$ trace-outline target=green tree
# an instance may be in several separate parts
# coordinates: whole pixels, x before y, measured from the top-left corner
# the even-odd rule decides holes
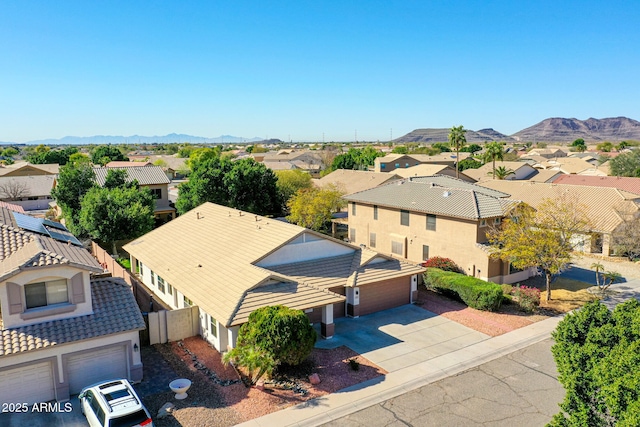
[[[613,144],[610,142],[606,141],[599,144],[597,144],[596,149],[603,152],[611,152],[613,149]]]
[[[91,161],[95,164],[99,164],[103,166],[108,163],[112,161],[126,161],[130,160],[116,147],[111,145],[101,145],[92,150],[91,155]]]
[[[332,218],[333,213],[338,211],[345,206],[345,201],[342,199],[343,193],[333,186],[329,186],[321,189],[314,187],[300,190],[290,198],[287,204],[290,212],[287,220],[297,225],[319,231],[326,230]]]
[[[82,197],[95,185],[95,175],[91,166],[88,162],[71,162],[60,168],[55,187],[51,191],[52,196],[60,207],[67,226],[75,235],[85,235],[78,223]]]
[[[640,377],[637,373],[640,369],[640,303],[633,298],[626,302],[617,306],[613,312],[598,301],[587,304],[580,309],[567,315],[558,325],[552,335],[555,341],[552,351],[559,373],[559,380],[566,390],[565,398],[560,405],[562,411],[556,415],[548,425],[554,427],[577,426],[595,427],[608,426],[623,426],[628,427],[640,425]]]
[[[367,146],[361,149],[351,148],[345,153],[335,156],[331,165],[331,170],[342,169],[366,170],[370,166],[374,164],[376,158],[384,156],[384,154],[371,146]]]
[[[622,153],[615,157],[609,160],[610,172],[610,176],[633,177],[640,177],[640,149],[636,149],[627,153]]]
[[[504,180],[508,177],[515,174],[515,173],[516,172],[509,168],[507,168],[503,166],[498,166],[500,167],[495,168],[493,172],[489,174],[493,174],[493,179]]]
[[[33,164],[55,164],[64,165],[68,162],[71,155],[78,153],[77,147],[68,147],[61,150],[51,150],[46,147],[46,150],[40,150],[33,153],[27,156],[27,161]]]
[[[463,152],[475,153],[482,150],[482,147],[479,145],[474,143],[467,146],[461,148],[460,151]]]
[[[431,147],[434,149],[439,150],[439,152],[451,152],[451,151],[450,147],[446,144],[441,142],[435,142],[437,143],[433,143]]]
[[[624,149],[629,147],[631,145],[626,141],[621,141],[617,146],[616,144],[616,148],[619,152],[620,151]]]
[[[460,150],[466,143],[466,139],[465,135],[466,131],[462,126],[453,126],[450,130],[448,137],[449,143],[451,147],[454,147],[456,154],[456,178],[459,178],[459,170],[457,166],[459,163],[459,154]]]
[[[274,368],[280,365],[298,365],[310,355],[316,340],[316,332],[310,324],[307,316],[300,310],[295,310],[280,305],[259,308],[251,313],[247,322],[240,327],[237,340],[236,347],[224,356],[225,363],[231,362],[244,367],[252,373],[252,383],[257,382],[260,377],[264,375],[270,376]]]
[[[406,146],[397,146],[393,148],[392,153],[395,154],[408,154],[408,150]]]
[[[458,169],[459,171],[463,171],[467,169],[476,169],[480,168],[483,164],[479,161],[473,158],[469,157],[460,161],[458,165]]]
[[[485,151],[483,157],[484,162],[492,161],[492,171],[493,179],[497,178],[496,177],[496,168],[495,164],[496,160],[503,160],[504,154],[503,144],[495,141],[488,143],[485,147]]]
[[[80,224],[91,238],[112,246],[113,254],[117,257],[116,241],[120,240],[137,238],[152,230],[154,226],[154,212],[155,204],[149,188],[126,187],[106,188],[94,187],[87,192],[82,200],[79,218]]]
[[[275,172],[277,179],[277,187],[280,199],[284,205],[283,212],[287,211],[286,204],[291,197],[301,189],[310,188],[312,187],[311,175],[306,172],[299,170],[281,170]]]
[[[7,157],[14,157],[19,154],[19,150],[13,147],[8,147],[2,150],[2,156]]]
[[[546,299],[551,300],[551,284],[554,278],[568,266],[578,236],[590,230],[590,223],[586,215],[584,206],[563,195],[556,199],[545,199],[538,207],[537,211],[529,206],[522,204],[515,208],[511,213],[502,223],[501,227],[491,229],[488,233],[488,238],[493,247],[492,257],[497,258],[510,262],[512,266],[518,269],[539,268],[544,273],[546,286]]]
[[[181,215],[205,202],[210,202],[227,206],[261,215],[268,215],[278,213],[281,207],[276,184],[277,179],[273,171],[249,158],[231,162],[229,158],[211,155],[208,151],[204,156],[196,159],[192,164],[192,170],[189,181],[180,185],[175,207]]]
[[[586,151],[586,144],[583,138],[578,138],[569,145],[577,150],[575,151],[582,152]]]

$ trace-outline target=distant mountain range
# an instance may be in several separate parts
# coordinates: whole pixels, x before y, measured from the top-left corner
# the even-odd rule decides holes
[[[580,120],[573,118],[549,118],[509,136],[489,128],[476,131],[467,130],[466,139],[468,143],[480,143],[488,141],[525,142],[571,142],[579,138],[583,139],[587,142],[599,142],[603,141],[618,142],[625,140],[640,140],[640,122],[624,117]],[[425,129],[417,129],[395,140],[396,143],[417,142],[429,143],[434,142],[444,142],[448,140],[449,128],[429,128]]]
[[[163,136],[143,136],[139,135],[125,136],[119,136],[99,135],[87,137],[66,136],[60,139],[49,139],[28,141],[24,144],[35,145],[43,144],[46,145],[79,145],[102,144],[145,144],[149,145],[156,144],[182,143],[186,142],[194,144],[231,143],[256,142],[265,140],[259,137],[249,138],[238,137],[229,135],[222,135],[218,137],[211,138],[182,134],[177,134],[174,133]],[[16,144],[9,142],[0,142],[0,144]]]

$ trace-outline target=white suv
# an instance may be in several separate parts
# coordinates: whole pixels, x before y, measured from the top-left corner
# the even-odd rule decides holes
[[[153,427],[153,423],[148,411],[143,405],[129,382],[125,379],[118,379],[92,385],[84,388],[79,396],[82,413],[85,415],[91,427],[132,427],[136,426]]]

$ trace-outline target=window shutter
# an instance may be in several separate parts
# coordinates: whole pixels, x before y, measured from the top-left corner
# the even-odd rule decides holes
[[[71,279],[72,296],[72,300],[73,304],[85,303],[85,295],[84,288],[83,273],[76,273]]]
[[[7,282],[7,288],[9,304],[9,314],[18,314],[23,312],[22,296],[23,290],[22,286],[15,283]]]

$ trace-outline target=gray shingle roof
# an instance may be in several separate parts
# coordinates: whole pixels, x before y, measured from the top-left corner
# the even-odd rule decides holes
[[[414,178],[380,186],[376,188],[353,194],[344,198],[349,201],[441,215],[461,218],[474,219],[497,217],[504,216],[510,204],[500,199],[507,194],[493,190],[487,191],[487,189],[470,183],[442,176]]]
[[[94,168],[94,172],[96,177],[96,181],[100,186],[104,185],[108,171],[111,170],[125,170],[127,173],[127,181],[133,181],[134,179],[138,181],[139,185],[150,185],[169,184],[170,181],[160,166],[141,166],[139,167],[107,168]]]
[[[126,283],[120,279],[111,278],[91,281],[91,291],[93,303],[93,314],[50,321],[22,327],[4,329],[0,331],[0,357],[83,340],[124,332],[145,329],[145,323],[131,291]]]

